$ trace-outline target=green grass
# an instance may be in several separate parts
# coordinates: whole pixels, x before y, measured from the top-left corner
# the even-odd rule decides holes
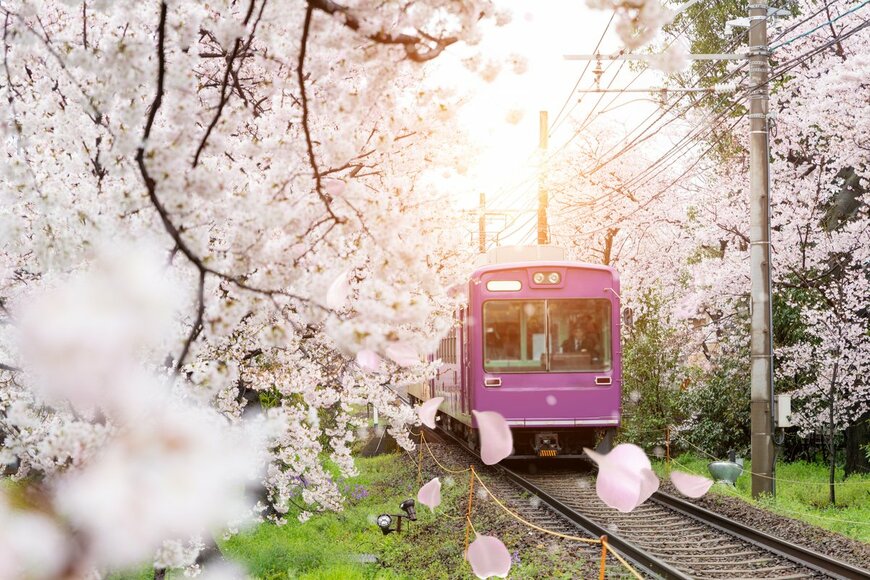
[[[311,580],[385,578],[401,578],[378,565],[356,561],[357,557],[364,554],[377,554],[384,544],[395,542],[396,534],[384,537],[373,523],[373,517],[381,513],[396,513],[402,500],[413,496],[410,484],[416,477],[396,456],[385,455],[359,460],[360,475],[345,483],[351,492],[344,512],[317,514],[304,524],[290,516],[288,523],[282,526],[263,524],[252,530],[233,537],[221,545],[223,553],[234,560],[241,562],[253,576],[269,580],[281,578],[297,578]]]
[[[433,515],[427,507],[418,505],[418,520],[403,528],[403,532],[383,536],[372,520],[379,513],[398,513],[400,502],[417,494],[417,469],[401,454],[357,459],[360,475],[346,483],[352,486],[363,486],[368,493],[365,497],[349,500],[345,510],[340,514],[327,513],[316,515],[304,524],[292,519],[284,526],[262,524],[221,544],[224,554],[245,566],[251,575],[266,580],[296,578],[309,580],[350,579],[411,579],[428,578],[470,579],[474,577],[463,558],[464,540],[464,515],[468,498],[467,476],[458,475],[453,478],[438,472],[423,473],[423,482],[440,475],[442,483],[442,503]],[[571,549],[548,543],[524,549],[519,547],[527,543],[528,531],[506,515],[490,500],[482,500],[475,496],[474,526],[479,533],[498,536],[514,556],[511,578],[546,578],[567,579],[583,577],[582,568],[586,563]],[[360,563],[352,558],[361,554],[377,555],[378,563]]]
[[[861,541],[870,542],[870,475],[854,475],[844,480],[843,469],[838,469],[835,476],[836,490],[836,506],[829,505],[828,470],[826,465],[805,462],[779,463],[776,468],[776,497],[765,496],[756,501],[751,498],[751,462],[747,459],[743,472],[734,488],[723,484],[715,484],[710,493],[730,495],[767,510],[807,522]],[[708,460],[687,453],[674,460],[673,468],[710,477],[707,467]],[[654,467],[661,477],[664,473],[664,462],[655,462]]]

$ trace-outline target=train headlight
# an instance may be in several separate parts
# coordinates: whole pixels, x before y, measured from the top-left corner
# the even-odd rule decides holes
[[[533,283],[537,285],[558,285],[561,281],[561,274],[558,272],[535,272],[532,277]]]

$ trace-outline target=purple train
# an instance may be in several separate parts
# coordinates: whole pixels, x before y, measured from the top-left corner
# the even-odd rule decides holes
[[[511,426],[514,442],[514,457],[579,457],[584,446],[593,447],[597,434],[604,436],[606,446],[620,423],[621,377],[619,279],[616,270],[606,266],[566,261],[561,249],[547,246],[498,248],[487,254],[488,264],[477,269],[471,276],[467,291],[467,302],[455,312],[455,325],[431,357],[444,362],[437,377],[426,383],[410,386],[407,393],[420,402],[439,395],[445,398],[440,407],[441,426],[463,435],[472,447],[478,447],[476,423],[470,410],[499,412]]]

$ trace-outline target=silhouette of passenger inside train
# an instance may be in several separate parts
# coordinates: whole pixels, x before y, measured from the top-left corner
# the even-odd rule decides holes
[[[598,342],[592,334],[584,330],[579,324],[572,328],[570,336],[562,343],[561,348],[562,353],[580,353],[589,354],[593,359],[597,359],[600,355]]]

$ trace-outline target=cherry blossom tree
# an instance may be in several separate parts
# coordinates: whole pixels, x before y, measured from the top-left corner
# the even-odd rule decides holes
[[[446,330],[453,299],[447,293],[462,257],[448,228],[426,233],[425,222],[450,219],[441,173],[465,153],[452,121],[460,98],[426,78],[424,65],[456,42],[476,43],[483,26],[507,21],[486,2],[350,3],[315,0],[287,5],[266,0],[204,2],[2,1],[0,10],[3,23],[0,248],[0,459],[38,497],[42,520],[14,512],[22,526],[45,527],[68,548],[40,567],[30,545],[10,544],[12,568],[40,578],[124,567],[156,555],[158,567],[190,565],[213,532],[237,526],[257,498],[259,514],[279,522],[291,510],[304,520],[312,510],[341,508],[342,497],[321,462],[328,455],[346,476],[354,473],[349,445],[360,426],[353,405],[374,403],[401,444],[411,445],[403,428],[416,420],[412,410],[396,405],[389,387],[427,377],[432,367],[417,363]],[[141,470],[155,473],[141,511],[128,509]]]

